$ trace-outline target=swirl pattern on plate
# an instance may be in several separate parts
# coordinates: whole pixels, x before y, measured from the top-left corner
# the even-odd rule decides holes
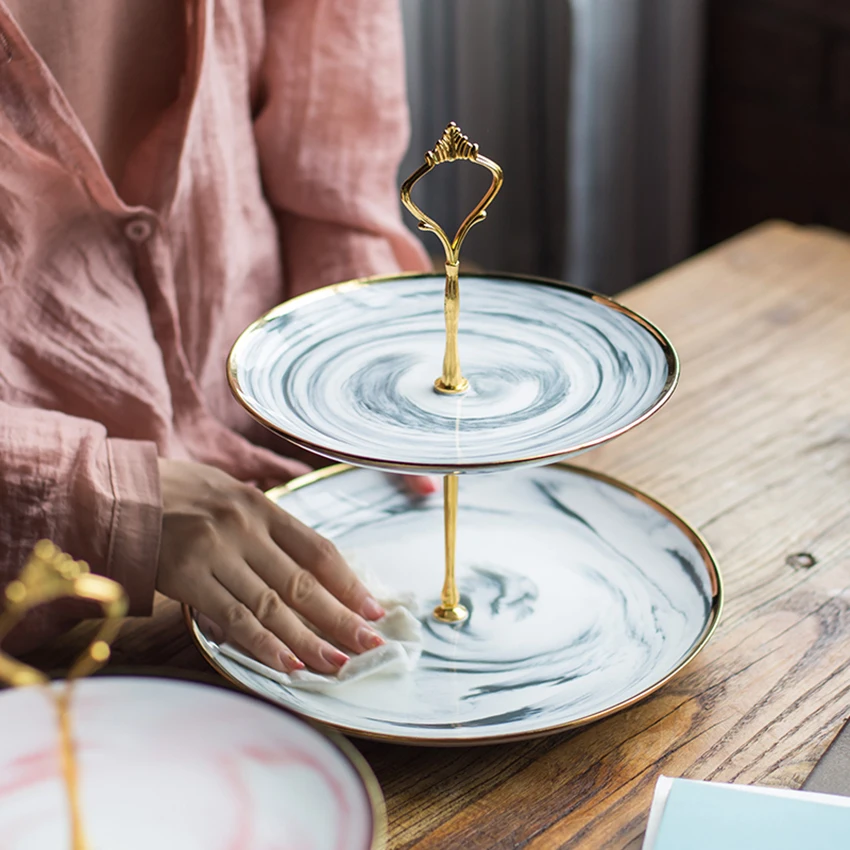
[[[431,275],[340,285],[285,303],[249,328],[235,344],[228,363],[231,386],[242,404],[263,423],[295,442],[334,459],[377,468],[434,471],[481,471],[502,465],[538,463],[578,452],[613,436],[649,415],[671,394],[677,375],[677,359],[667,340],[647,322],[602,298],[555,283],[515,278],[465,276],[461,280],[460,358],[471,389],[461,396],[439,394],[432,386],[441,369],[444,347],[443,278]]]
[[[276,495],[279,505],[333,540],[351,561],[397,591],[412,592],[420,602],[424,650],[418,666],[409,676],[366,680],[323,694],[287,689],[218,653],[217,646],[194,629],[201,650],[230,679],[304,715],[352,733],[409,742],[468,743],[540,734],[583,722],[623,706],[653,690],[691,658],[708,637],[720,611],[719,580],[714,563],[703,543],[683,522],[652,501],[610,481],[562,465],[463,478],[460,485],[458,533],[458,583],[471,617],[461,626],[438,624],[429,614],[439,600],[443,566],[442,503],[438,496],[412,502],[395,477],[363,469],[349,470]]]

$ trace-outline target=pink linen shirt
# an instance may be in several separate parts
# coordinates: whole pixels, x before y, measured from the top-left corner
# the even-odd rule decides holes
[[[224,364],[230,345],[245,327],[277,302],[312,288],[353,277],[425,267],[425,255],[400,218],[395,172],[408,140],[400,18],[395,0],[186,0],[186,66],[178,97],[132,153],[116,188],[61,87],[0,0],[0,576],[3,585],[17,573],[37,539],[45,537],[127,588],[133,615],[151,612],[162,518],[156,457],[191,458],[264,485],[292,477],[297,465],[260,444],[262,435],[228,393]],[[54,613],[30,620],[16,647],[23,649],[63,627]]]

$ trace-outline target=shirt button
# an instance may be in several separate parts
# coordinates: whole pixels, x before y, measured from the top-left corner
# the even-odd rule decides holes
[[[129,221],[125,226],[124,231],[127,238],[136,243],[142,243],[148,240],[152,234],[153,229],[151,224],[147,221],[139,218]]]

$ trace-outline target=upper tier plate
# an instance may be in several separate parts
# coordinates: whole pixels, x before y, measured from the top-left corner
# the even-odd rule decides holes
[[[670,397],[678,377],[678,359],[666,336],[643,318],[605,297],[552,280],[488,274],[461,276],[460,362],[471,389],[463,395],[441,395],[432,386],[441,371],[445,341],[442,275],[416,275],[348,282],[319,290],[281,304],[248,328],[235,343],[228,360],[229,383],[238,400],[256,419],[294,443],[330,458],[391,471],[468,472],[551,462],[585,450],[617,436],[650,416]]]

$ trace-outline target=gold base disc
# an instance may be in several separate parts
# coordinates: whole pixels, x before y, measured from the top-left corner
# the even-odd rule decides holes
[[[434,386],[437,391],[444,394],[460,394],[466,392],[469,388],[469,383],[467,379],[462,377],[459,383],[456,387],[451,387],[444,383],[442,377],[440,377],[434,381]]]
[[[463,622],[469,617],[469,613],[465,606],[459,604],[451,607],[438,606],[433,610],[433,615],[438,621],[446,623],[458,623]]]

